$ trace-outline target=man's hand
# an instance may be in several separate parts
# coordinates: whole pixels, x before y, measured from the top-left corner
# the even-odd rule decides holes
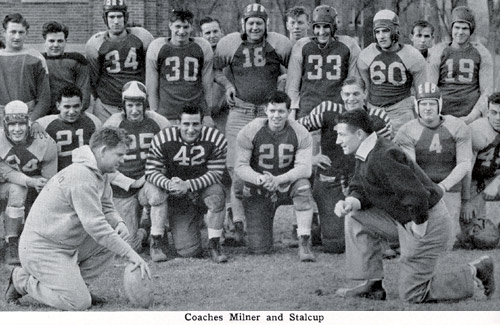
[[[234,106],[235,104],[235,99],[236,91],[234,87],[230,87],[226,89],[226,99],[227,101],[230,106]]]
[[[264,171],[264,174],[267,178],[263,185],[263,186],[267,191],[272,192],[276,191],[280,185],[279,180],[277,177],[266,171]]]
[[[331,166],[331,159],[327,156],[322,154],[318,154],[318,155],[313,156],[312,160],[312,164],[313,166],[317,166],[321,169],[326,169],[326,168]]]
[[[130,270],[133,271],[138,268],[140,268],[141,272],[141,278],[144,279],[146,275],[150,280],[151,278],[151,272],[146,262],[134,251],[128,256],[129,261],[135,266]]]
[[[144,186],[145,182],[145,175],[142,176],[142,177],[136,180],[131,184],[130,188],[140,188]]]
[[[33,188],[38,192],[40,192],[43,188],[47,182],[47,179],[46,179],[42,177],[29,177],[27,181],[27,186]]]
[[[462,200],[460,215],[460,219],[465,223],[468,223],[473,220],[474,217],[476,213],[476,210],[471,200]]]
[[[36,122],[32,122],[30,126],[31,132],[32,133],[30,133],[32,137],[38,137],[42,139],[44,138],[48,138],[49,136],[43,128],[39,123],[35,121]]]
[[[500,176],[496,176],[496,178],[488,184],[482,193],[483,197],[485,201],[492,201],[499,200]]]
[[[361,208],[361,204],[359,200],[357,198],[348,196],[345,200],[342,200],[338,201],[335,207],[334,212],[338,217],[343,217],[350,213],[351,212],[359,210]]]
[[[215,124],[211,116],[204,116],[203,119],[202,124],[208,127],[214,127],[215,125]]]
[[[170,182],[169,191],[174,195],[183,195],[187,193],[189,191],[190,187],[188,182],[181,179],[177,177],[173,177]]]
[[[124,222],[119,222],[115,229],[115,231],[123,240],[127,240],[129,237],[129,231],[127,227]]]

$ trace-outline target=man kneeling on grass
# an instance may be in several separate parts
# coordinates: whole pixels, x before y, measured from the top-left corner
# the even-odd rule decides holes
[[[140,270],[142,277],[150,276],[150,271],[146,263],[125,241],[129,234],[125,224],[114,208],[111,200],[112,192],[106,173],[115,172],[124,159],[130,140],[124,130],[115,128],[104,128],[94,133],[90,140],[90,145],[83,146],[73,151],[73,163],[52,177],[44,187],[30,210],[19,244],[19,255],[22,267],[15,267],[12,271],[5,296],[7,303],[17,304],[22,295],[29,295],[40,302],[62,310],[84,310],[105,300],[90,293],[87,284],[101,274],[111,261],[114,254],[124,256]]]
[[[381,245],[381,237],[390,239],[399,237],[401,252],[399,264],[399,294],[401,299],[413,303],[435,302],[449,300],[459,300],[473,296],[474,283],[483,284],[485,295],[489,298],[495,292],[494,273],[494,264],[491,256],[485,256],[454,271],[435,271],[438,258],[446,249],[449,237],[450,222],[447,209],[442,199],[443,191],[395,144],[383,138],[379,138],[373,130],[368,114],[361,110],[355,110],[341,114],[337,128],[338,135],[337,143],[341,145],[345,154],[355,154],[356,160],[355,173],[349,187],[349,194],[345,199],[338,202],[334,212],[339,216],[345,216],[346,262],[350,278],[365,281],[356,287],[337,289],[337,295],[344,297],[360,297],[385,301],[386,293],[382,285],[383,271]]]

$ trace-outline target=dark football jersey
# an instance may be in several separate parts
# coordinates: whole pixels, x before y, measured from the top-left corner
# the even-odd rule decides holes
[[[477,155],[472,174],[473,179],[480,181],[484,181],[495,176],[500,168],[500,134],[492,128],[487,118],[482,118],[470,124],[473,150]]]
[[[50,115],[39,119],[38,122],[56,143],[58,150],[58,171],[68,166],[72,163],[72,151],[77,148],[89,144],[90,138],[95,131],[101,127],[101,123],[99,119],[93,115],[88,113],[83,113],[77,121],[73,123],[68,123],[59,118],[59,115]]]
[[[86,45],[86,55],[90,65],[91,84],[98,97],[105,104],[116,106],[121,106],[121,93],[123,85],[129,81],[136,80],[141,82],[145,82],[145,62],[146,52],[149,45],[153,38],[151,34],[143,28],[137,27],[129,28],[126,36],[117,40],[111,40],[106,32],[101,32],[96,34],[90,38]]]

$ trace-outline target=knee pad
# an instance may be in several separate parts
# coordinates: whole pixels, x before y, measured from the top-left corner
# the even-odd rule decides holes
[[[224,210],[225,204],[225,199],[223,196],[219,195],[210,195],[204,198],[204,202],[210,212],[216,213]]]
[[[300,186],[299,186],[292,195],[293,205],[296,211],[305,211],[307,210],[312,209],[313,205],[312,200],[313,202],[311,189],[309,184],[305,184]]]

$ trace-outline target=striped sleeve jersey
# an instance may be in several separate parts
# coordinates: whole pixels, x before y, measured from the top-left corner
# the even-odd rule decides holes
[[[162,130],[153,138],[147,159],[145,175],[147,180],[155,185],[168,191],[171,178],[176,177],[189,182],[191,192],[199,191],[213,184],[220,182],[224,171],[227,149],[227,142],[223,134],[214,128],[203,126],[200,135],[194,142],[190,143],[185,142],[182,138],[178,127],[174,126]]]

